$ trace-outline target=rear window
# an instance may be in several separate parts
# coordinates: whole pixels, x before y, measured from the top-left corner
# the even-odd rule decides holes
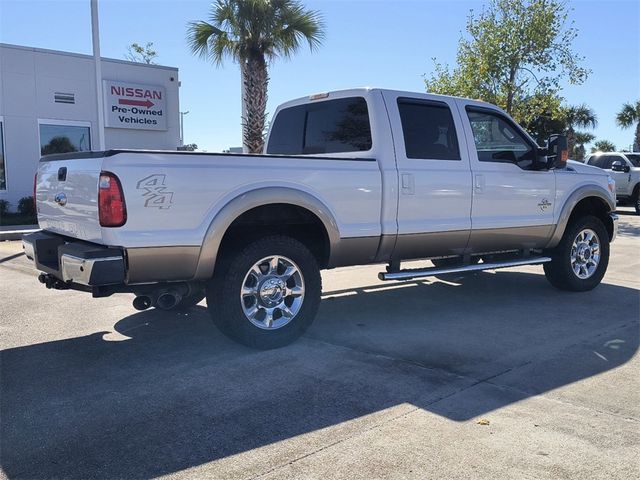
[[[361,97],[353,97],[306,104],[284,109],[278,113],[272,126],[266,153],[295,155],[300,154],[344,153],[371,150],[372,142],[368,110],[365,99]]]
[[[629,153],[625,154],[625,155],[629,161],[633,164],[634,167],[640,167],[640,154],[627,154]]]
[[[407,158],[443,160],[460,160],[460,156],[457,138],[453,119],[449,108],[445,103],[407,99],[398,99],[398,105],[402,126]]]

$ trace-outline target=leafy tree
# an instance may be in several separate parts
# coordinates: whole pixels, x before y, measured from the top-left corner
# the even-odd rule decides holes
[[[634,103],[636,104],[629,103],[625,103],[622,108],[618,113],[616,117],[616,121],[618,125],[625,129],[630,127],[636,122],[636,128],[633,145],[633,151],[636,152],[640,151],[640,99]]]
[[[594,111],[584,104],[580,104],[582,105],[563,107],[562,110],[562,118],[566,127],[566,133],[568,141],[569,158],[575,158],[576,134],[575,128],[595,128],[597,125],[597,117]]]
[[[217,0],[212,5],[208,21],[191,22],[188,27],[187,39],[193,53],[221,65],[225,59],[229,58],[240,65],[244,92],[243,98],[244,116],[242,120],[243,130],[243,143],[250,153],[259,153],[263,150],[268,84],[268,64],[279,57],[290,58],[306,41],[312,51],[320,45],[324,35],[324,26],[320,12],[305,9],[301,3],[295,0]]]
[[[584,161],[586,150],[584,145],[593,141],[595,137],[593,134],[586,132],[575,132],[575,140],[574,155],[573,159],[580,161]]]
[[[457,54],[457,65],[453,68],[435,61],[435,69],[431,76],[425,79],[426,89],[431,92],[477,98],[500,106],[526,128],[541,129],[531,132],[539,137],[545,134],[550,123],[561,119],[560,105],[562,84],[565,80],[572,84],[582,84],[590,72],[581,66],[583,59],[575,53],[572,46],[578,32],[568,20],[568,8],[562,0],[491,0],[478,16],[471,11],[466,26],[467,36],[460,39]]]
[[[592,146],[591,151],[592,153],[597,152],[611,152],[616,150],[616,149],[615,145],[611,142],[607,140],[600,140],[595,142],[593,148]]]
[[[41,147],[41,155],[55,154],[59,153],[76,152],[77,149],[68,137],[64,136],[56,136],[51,139],[48,144]]]
[[[137,43],[133,43],[127,48],[127,52],[125,55],[126,59],[133,62],[151,64],[155,64],[154,59],[158,56],[157,52],[153,48],[153,42],[148,42],[143,46]]]

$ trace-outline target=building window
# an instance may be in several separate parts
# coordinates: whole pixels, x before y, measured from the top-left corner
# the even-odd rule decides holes
[[[51,124],[40,123],[40,139],[41,155],[82,151],[91,151],[90,127],[86,126]]]
[[[4,150],[4,138],[3,123],[4,122],[0,121],[0,190],[6,190],[6,172]]]

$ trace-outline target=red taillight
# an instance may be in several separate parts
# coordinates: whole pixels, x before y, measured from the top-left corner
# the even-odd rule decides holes
[[[100,225],[104,227],[118,227],[124,225],[127,218],[125,201],[120,182],[115,174],[108,172],[101,172],[99,182],[99,193],[98,197],[99,213],[99,217]]]

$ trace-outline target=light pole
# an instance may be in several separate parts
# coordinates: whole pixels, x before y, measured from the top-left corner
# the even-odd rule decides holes
[[[98,4],[97,0],[91,0],[90,4],[91,6],[92,33],[93,55],[95,67],[95,76],[97,108],[97,123],[96,121],[98,143],[97,150],[105,150],[104,113],[104,103],[102,88],[102,78],[99,35]]]
[[[178,112],[180,113],[180,142],[181,146],[184,146],[184,116],[188,114],[189,112],[190,111],[186,111],[182,112]]]

